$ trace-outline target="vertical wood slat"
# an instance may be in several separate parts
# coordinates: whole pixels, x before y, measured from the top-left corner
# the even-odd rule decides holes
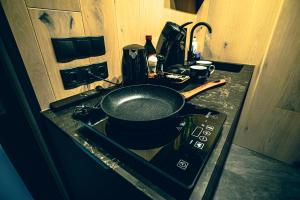
[[[80,0],[82,12],[83,22],[85,33],[85,35],[90,36],[96,36],[103,35],[105,42],[106,54],[102,56],[92,57],[90,59],[91,63],[96,63],[100,62],[107,61],[108,67],[109,75],[108,79],[115,81],[119,80],[121,75],[121,68],[118,38],[116,20],[114,1],[89,0]],[[99,82],[93,84],[94,86],[100,84]],[[108,84],[102,81],[101,84],[106,85]]]
[[[290,163],[300,160],[300,154],[299,150],[300,140],[300,114],[299,109],[300,85],[300,42],[299,37],[300,33],[300,29],[298,20],[300,16],[299,12],[300,8],[300,2],[295,0],[285,0],[283,4],[273,36],[261,67],[261,72],[252,101],[249,106],[248,112],[242,114],[241,122],[238,127],[235,143],[262,153],[274,158]]]
[[[203,53],[204,45],[204,41],[208,41],[210,37],[210,33],[209,35],[208,32],[206,28],[198,27],[200,28],[196,29],[194,34],[197,40],[198,44],[198,50],[202,55]],[[205,0],[201,6],[197,13],[197,17],[196,21],[199,22],[206,22],[208,21],[209,9],[209,5],[210,1],[209,0]],[[214,34],[214,29],[213,32]]]
[[[203,37],[205,41],[201,40],[198,42],[200,43],[199,47],[205,59],[219,60],[240,63],[247,63],[257,65],[259,65],[266,50],[268,39],[269,38],[282,0],[267,1],[269,0],[261,1],[257,1],[247,0],[243,1],[233,0],[226,1],[218,0],[205,0],[198,13],[198,20],[205,20],[212,26],[213,32],[211,35],[207,34]]]
[[[42,56],[33,28],[24,0],[1,0],[2,5],[11,29],[15,39],[30,79],[34,90],[42,110],[48,108],[50,102],[54,101],[56,98],[53,91],[50,83],[48,74]]]
[[[116,10],[117,28],[119,41],[119,45],[120,49],[125,45],[135,43],[143,45],[145,44],[145,35],[152,35],[152,42],[155,47],[158,40],[161,32],[164,26],[167,21],[171,21],[176,23],[180,25],[189,21],[196,22],[196,14],[193,14],[179,11],[172,9],[169,1],[154,0],[150,1],[146,0],[141,0],[131,1],[130,5],[127,1],[121,0],[116,0],[115,3]],[[187,41],[189,41],[189,35],[192,25],[187,27],[188,29]],[[186,49],[189,48],[187,44]]]
[[[84,32],[81,13],[77,12],[50,10],[42,9],[28,8],[34,28],[47,70],[52,85],[57,99],[63,98],[79,93],[83,91],[83,86],[74,89],[68,90],[64,90],[59,70],[62,69],[87,65],[91,64],[89,58],[82,59],[78,59],[70,62],[64,63],[58,63],[55,56],[51,41],[51,37],[80,37],[85,35]]]

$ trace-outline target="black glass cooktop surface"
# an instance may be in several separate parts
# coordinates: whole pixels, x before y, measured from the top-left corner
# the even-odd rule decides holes
[[[101,117],[85,120],[84,124],[85,128],[81,133],[90,140],[96,143],[137,172],[173,196],[181,198],[186,197],[190,194],[210,154],[214,147],[221,132],[226,115],[222,113],[208,109],[198,107],[187,102],[179,116],[176,116],[181,120],[175,120],[175,124],[162,125],[161,127],[155,127],[151,130],[142,131],[131,134],[133,130],[128,130],[110,122],[108,118],[102,115]]]

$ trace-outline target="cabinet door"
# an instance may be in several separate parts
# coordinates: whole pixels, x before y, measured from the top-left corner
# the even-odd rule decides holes
[[[235,143],[262,153],[280,160],[290,163],[300,162],[300,153],[299,149],[300,143],[300,54],[300,42],[299,38],[300,32],[299,20],[300,16],[300,1],[290,0],[285,0],[267,53],[266,54],[262,65],[261,71],[251,105],[248,109],[243,111],[242,117],[239,126]]]

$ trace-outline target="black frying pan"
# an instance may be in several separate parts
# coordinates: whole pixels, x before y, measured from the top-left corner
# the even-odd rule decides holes
[[[110,120],[117,125],[124,126],[128,128],[139,129],[148,129],[153,127],[159,127],[159,125],[165,125],[174,120],[173,116],[177,114],[183,107],[185,103],[185,99],[191,98],[191,97],[200,92],[213,87],[225,84],[225,79],[206,83],[190,91],[186,92],[180,93],[173,89],[163,86],[147,84],[129,86],[120,88],[113,91],[104,96],[101,102],[102,110],[108,115]]]

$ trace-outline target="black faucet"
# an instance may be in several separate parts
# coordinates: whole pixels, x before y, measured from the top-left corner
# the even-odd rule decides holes
[[[189,62],[194,61],[195,57],[194,59],[194,55],[192,51],[192,44],[194,32],[195,29],[200,26],[204,26],[207,27],[207,28],[210,34],[211,32],[212,34],[212,29],[210,25],[208,23],[204,22],[199,22],[193,26],[191,30],[190,36],[190,40],[188,53],[188,57],[187,61]]]

